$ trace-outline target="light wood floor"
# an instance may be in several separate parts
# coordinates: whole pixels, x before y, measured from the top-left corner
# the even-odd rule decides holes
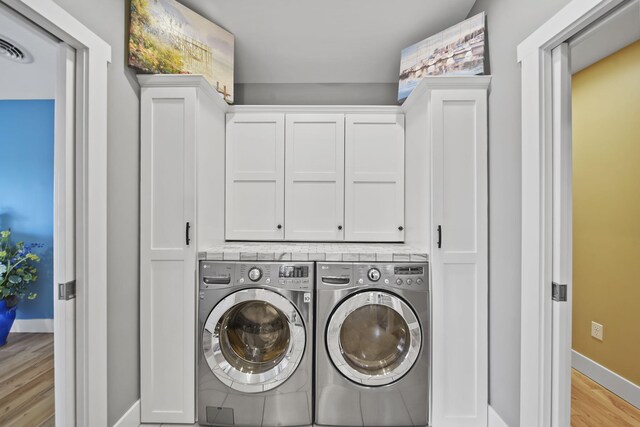
[[[573,368],[572,377],[571,427],[640,427],[640,410],[590,379]]]
[[[6,427],[13,426],[54,426],[54,387],[53,334],[13,333],[9,335],[7,345],[0,347],[0,426]]]

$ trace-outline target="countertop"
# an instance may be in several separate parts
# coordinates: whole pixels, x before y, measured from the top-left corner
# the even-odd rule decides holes
[[[211,260],[250,261],[335,261],[358,262],[428,262],[427,252],[401,243],[300,243],[292,242],[224,242],[199,253],[199,259]]]

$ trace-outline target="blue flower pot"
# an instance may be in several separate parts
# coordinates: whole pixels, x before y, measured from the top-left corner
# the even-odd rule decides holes
[[[10,308],[7,307],[7,301],[4,299],[0,299],[0,346],[4,346],[7,342],[7,338],[16,317],[16,313],[17,305]]]

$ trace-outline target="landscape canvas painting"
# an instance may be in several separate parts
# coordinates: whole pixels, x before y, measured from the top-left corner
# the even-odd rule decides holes
[[[434,75],[475,75],[484,73],[485,39],[485,13],[483,12],[439,33],[402,50],[399,85],[398,100],[401,101],[407,98],[423,77]]]
[[[202,74],[212,84],[228,103],[233,103],[234,63],[234,36],[230,33],[174,0],[131,0],[131,19],[129,45],[129,66],[142,72],[164,74]]]

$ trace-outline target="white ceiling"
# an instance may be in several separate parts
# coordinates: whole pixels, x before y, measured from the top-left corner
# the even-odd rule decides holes
[[[0,99],[54,99],[55,95],[57,62],[57,42],[50,36],[3,5],[0,5],[0,37],[5,37],[18,44],[29,52],[34,60],[29,63],[18,63],[7,59],[0,55]]]
[[[465,19],[476,0],[206,0],[178,0],[183,4],[234,34],[236,38],[235,53],[235,83],[383,83],[398,82],[400,51],[404,48]]]

